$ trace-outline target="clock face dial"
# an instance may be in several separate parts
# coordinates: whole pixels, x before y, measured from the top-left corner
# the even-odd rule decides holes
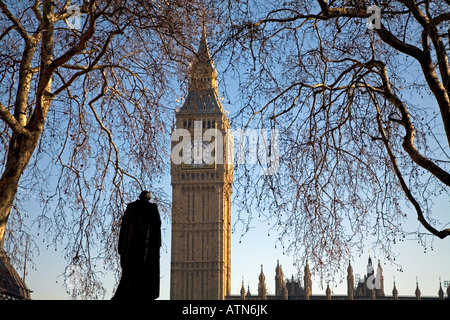
[[[182,168],[186,169],[209,168],[214,164],[214,142],[210,142],[199,139],[194,139],[184,147],[183,152],[184,156],[184,160]]]

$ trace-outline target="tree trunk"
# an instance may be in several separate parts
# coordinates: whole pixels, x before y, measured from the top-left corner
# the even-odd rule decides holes
[[[10,213],[17,191],[20,178],[30,160],[39,139],[41,131],[27,134],[28,135],[14,133],[10,141],[10,146],[8,152],[7,160],[4,172],[0,180],[0,249],[3,249],[6,226]]]
[[[31,64],[40,36],[33,38],[25,34],[26,46],[22,59],[21,64],[18,88],[14,111],[14,118],[18,121],[16,127],[12,127],[13,133],[10,141],[6,164],[4,172],[0,180],[0,249],[3,249],[6,226],[17,191],[20,179],[33,154],[45,125],[48,111],[54,97],[50,94],[52,81],[52,73],[56,67],[50,67],[53,57],[54,8],[53,1],[44,1],[42,19],[43,24],[42,43],[40,55],[41,61],[40,71],[36,94],[36,101],[35,108],[28,122],[26,116],[27,103],[32,74],[31,69]],[[17,126],[23,130],[18,131]]]

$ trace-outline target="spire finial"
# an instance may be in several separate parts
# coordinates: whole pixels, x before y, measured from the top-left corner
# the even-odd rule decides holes
[[[205,20],[203,20],[202,25],[201,37],[200,42],[198,49],[197,55],[199,59],[206,60],[211,60],[208,46],[207,39],[206,23]]]
[[[206,40],[206,19],[207,18],[203,17],[202,26],[202,38],[203,36]]]
[[[207,18],[206,9],[204,6],[202,9],[201,17],[203,30],[205,30],[206,22]]]

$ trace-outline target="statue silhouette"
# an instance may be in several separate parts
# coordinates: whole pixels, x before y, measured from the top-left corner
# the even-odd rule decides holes
[[[122,271],[122,275],[116,291],[113,300],[125,300],[155,299],[159,297],[160,281],[160,257],[161,235],[161,222],[157,205],[149,202],[150,194],[148,191],[142,191],[138,200],[128,204],[122,220],[119,237],[118,250]]]

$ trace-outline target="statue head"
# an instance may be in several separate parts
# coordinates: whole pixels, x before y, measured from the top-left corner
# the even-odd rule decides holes
[[[145,200],[149,201],[151,196],[149,191],[142,191],[139,196],[140,201],[141,200]]]

